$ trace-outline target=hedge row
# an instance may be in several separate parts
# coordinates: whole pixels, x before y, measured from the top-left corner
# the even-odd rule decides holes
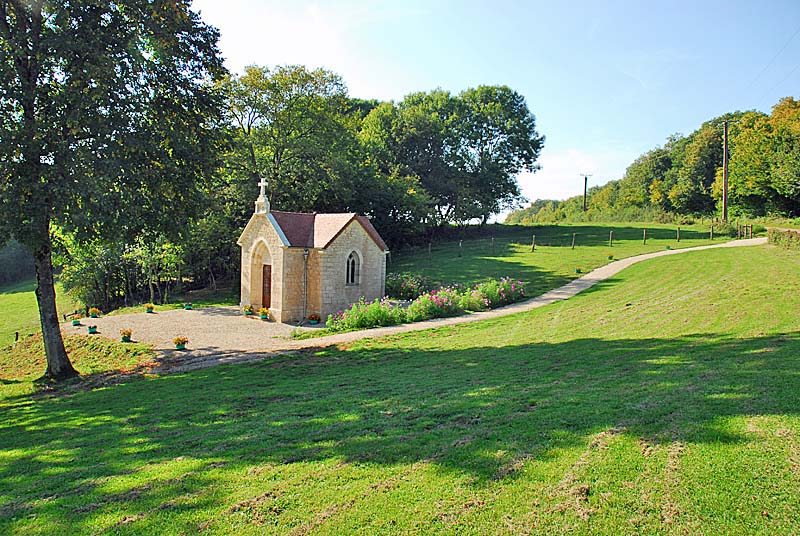
[[[795,249],[800,250],[800,230],[780,229],[770,228],[768,232],[768,242],[773,244],[791,249]]]

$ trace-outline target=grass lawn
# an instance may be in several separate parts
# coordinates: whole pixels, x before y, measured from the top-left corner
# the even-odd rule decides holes
[[[608,258],[609,253],[616,259],[672,248],[676,249],[727,241],[729,237],[715,237],[712,243],[707,226],[681,226],[681,240],[677,241],[676,227],[672,225],[626,223],[622,224],[568,224],[527,227],[510,226],[492,242],[491,238],[464,240],[460,249],[457,241],[434,244],[429,255],[427,247],[403,251],[392,257],[387,268],[389,272],[409,272],[421,273],[437,283],[469,283],[490,277],[509,276],[526,282],[529,295],[534,296],[565,284],[579,276],[574,269],[579,268],[584,273],[610,262]],[[531,253],[532,235],[536,235],[536,249]],[[571,249],[573,232],[576,236],[576,247]],[[647,243],[643,243],[643,229],[647,229]],[[610,231],[613,231],[613,246],[609,246]]]
[[[0,317],[0,352],[14,342],[15,332],[19,332],[21,337],[40,332],[40,324],[36,299],[34,292],[35,286],[34,280],[0,288],[0,309],[3,313]],[[60,318],[65,313],[71,313],[81,307],[67,295],[60,284],[56,283],[57,306]]]
[[[566,534],[786,534],[796,532],[800,515],[800,294],[800,255],[766,246],[687,253],[640,263],[573,299],[519,315],[288,356],[250,365],[226,366],[37,398],[4,390],[25,380],[24,371],[0,374],[0,533],[37,534],[355,534]]]

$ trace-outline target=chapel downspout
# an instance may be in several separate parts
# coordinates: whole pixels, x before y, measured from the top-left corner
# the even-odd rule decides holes
[[[303,317],[299,324],[301,324],[306,320],[307,316],[307,301],[308,279],[308,267],[309,249],[304,247],[303,253],[304,263],[303,286]]]

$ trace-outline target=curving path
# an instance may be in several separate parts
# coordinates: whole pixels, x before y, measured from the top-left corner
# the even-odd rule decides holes
[[[132,328],[134,340],[153,344],[158,353],[158,366],[150,371],[155,373],[185,371],[222,364],[257,361],[279,354],[293,353],[301,349],[322,347],[347,343],[366,338],[371,338],[484,320],[531,310],[570,298],[638,262],[657,257],[715,248],[765,245],[767,238],[753,238],[682,249],[660,251],[617,260],[598,268],[563,286],[526,301],[493,310],[455,317],[435,319],[416,323],[344,333],[302,340],[290,340],[293,326],[260,321],[243,317],[236,307],[209,307],[190,311],[172,310],[150,315],[143,313],[105,317],[82,321],[96,325],[100,333],[111,338],[116,338],[120,328]],[[171,340],[176,334],[190,338],[189,351],[174,351]],[[66,336],[84,332],[86,328],[62,324],[62,330]]]

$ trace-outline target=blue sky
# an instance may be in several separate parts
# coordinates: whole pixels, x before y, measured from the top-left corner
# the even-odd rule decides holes
[[[690,133],[704,121],[729,111],[757,109],[768,113],[780,97],[800,94],[800,1],[696,2],[468,1],[407,1],[403,2],[323,1],[194,0],[193,8],[221,31],[220,46],[229,69],[238,73],[247,65],[303,64],[312,67],[324,67],[343,76],[352,96],[397,101],[410,92],[441,88],[455,92],[482,84],[505,84],[524,95],[546,139],[538,173],[519,177],[525,197],[562,199],[582,192],[582,173],[591,173],[590,185],[618,179],[637,156],[662,143],[671,133]]]

